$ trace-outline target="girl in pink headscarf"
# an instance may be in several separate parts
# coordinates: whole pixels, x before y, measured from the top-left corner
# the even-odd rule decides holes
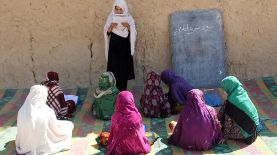
[[[108,146],[107,155],[116,154],[130,154],[149,153],[151,148],[149,143],[145,135],[142,119],[140,114],[135,106],[134,98],[132,94],[128,91],[123,91],[117,96],[116,103],[116,110],[111,119],[111,123],[110,136],[108,142]]]

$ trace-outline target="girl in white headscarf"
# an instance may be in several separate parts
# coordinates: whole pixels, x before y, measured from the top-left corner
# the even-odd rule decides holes
[[[117,88],[121,91],[127,89],[127,81],[135,78],[134,72],[133,57],[135,49],[136,32],[135,23],[133,18],[128,12],[128,8],[125,0],[115,0],[113,6],[112,11],[108,17],[106,23],[104,27],[105,49],[105,54],[107,62],[108,60],[107,66],[107,70],[113,73],[115,77],[117,82],[116,84]],[[120,16],[126,19],[127,18],[126,22],[119,23],[114,20],[119,16]]]
[[[71,140],[73,127],[73,123],[69,121],[65,121],[57,120],[56,116],[54,112],[46,103],[48,93],[47,87],[39,85],[32,86],[28,95],[24,103],[20,109],[18,113],[17,120],[17,134],[15,144],[16,142],[16,149],[19,154],[35,155],[40,154],[52,154],[62,150],[70,149],[71,145]]]

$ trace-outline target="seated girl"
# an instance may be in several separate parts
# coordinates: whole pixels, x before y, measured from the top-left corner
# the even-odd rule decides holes
[[[100,119],[109,120],[114,112],[114,106],[116,98],[117,94],[118,96],[119,91],[116,87],[116,81],[114,76],[112,72],[104,72],[99,79],[98,89],[97,87],[94,94],[94,96],[95,100],[92,106],[93,115]]]
[[[119,93],[116,99],[116,105],[115,112],[111,118],[110,135],[108,142],[107,153],[108,155],[113,154],[130,154],[149,153],[151,148],[149,143],[145,135],[144,127],[143,125],[142,118],[135,105],[133,94],[128,91],[123,91]]]
[[[17,121],[17,133],[15,142],[16,146],[16,151],[20,154],[28,154],[32,155],[41,154],[52,154],[64,150],[70,149],[71,143],[72,131],[74,126],[72,122],[68,121],[57,120],[54,111],[46,104],[47,96],[47,87],[40,85],[36,85],[31,87],[30,91],[24,103],[18,112]]]
[[[49,107],[53,109],[58,119],[62,119],[71,118],[73,113],[74,112],[76,111],[76,107],[75,104],[76,104],[73,100],[65,101],[64,94],[62,90],[59,85],[59,77],[58,73],[51,71],[52,72],[48,72],[45,76],[45,80],[40,84],[46,86],[48,89],[48,95],[47,100],[46,102]]]
[[[178,105],[183,105],[186,101],[186,93],[194,88],[186,81],[186,80],[181,77],[176,75],[173,71],[169,70],[166,70],[161,73],[161,79],[169,88],[168,96],[168,100],[171,106],[171,111],[174,115],[174,113],[178,113],[183,109]]]
[[[186,98],[186,103],[184,104],[184,108],[179,117],[177,124],[175,128],[173,127],[174,133],[169,137],[168,143],[178,146],[184,149],[201,150],[201,151],[210,149],[221,142],[222,134],[219,121],[217,121],[216,112],[213,108],[206,105],[204,99],[202,90],[194,89],[187,93]],[[174,125],[172,122],[170,126]]]
[[[243,86],[236,77],[232,76],[228,76],[221,81],[221,86],[225,91],[228,94],[227,99],[222,107],[219,112],[218,117],[222,125],[222,130],[224,134],[224,139],[231,139],[242,140],[244,143],[249,144],[253,143],[257,137],[257,127],[259,124],[259,118],[258,113],[255,106],[252,102],[247,93],[244,89]]]
[[[147,117],[166,117],[170,116],[171,111],[170,106],[170,104],[164,94],[161,85],[161,80],[160,75],[152,71],[151,72],[147,74],[147,83],[144,89],[144,94],[141,96],[140,103],[142,110],[143,114]]]

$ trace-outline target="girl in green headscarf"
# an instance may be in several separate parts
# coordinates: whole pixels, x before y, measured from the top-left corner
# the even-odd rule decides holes
[[[226,139],[233,139],[242,140],[245,144],[250,144],[256,140],[257,136],[257,127],[259,124],[259,120],[258,113],[255,106],[252,102],[247,93],[244,89],[243,86],[237,78],[233,76],[228,76],[221,81],[221,86],[225,91],[228,95],[224,105],[219,112],[218,117],[222,125],[222,130]]]
[[[116,96],[118,95],[119,91],[116,87],[116,81],[114,76],[112,72],[104,72],[100,77],[99,79],[98,88],[97,87],[94,93],[94,98],[95,98],[94,102],[92,106],[93,115],[100,119],[109,120],[114,112],[114,107]]]

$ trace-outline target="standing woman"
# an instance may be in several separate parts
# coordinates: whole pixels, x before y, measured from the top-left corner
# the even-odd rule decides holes
[[[107,62],[107,70],[113,73],[117,81],[116,85],[119,90],[122,91],[127,89],[127,81],[135,78],[134,72],[133,57],[135,46],[136,34],[137,34],[133,17],[128,13],[128,8],[125,0],[115,0],[113,6],[112,11],[108,17],[106,23],[104,27],[105,49],[105,54]],[[114,18],[118,15],[125,16],[128,18],[128,22],[118,23],[113,22]]]

